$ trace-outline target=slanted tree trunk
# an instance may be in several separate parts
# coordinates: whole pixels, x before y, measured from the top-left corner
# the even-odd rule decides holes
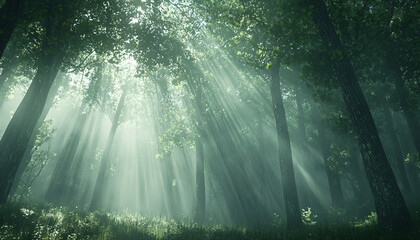
[[[60,73],[59,73],[54,83],[51,88],[47,98],[45,106],[39,119],[35,127],[35,131],[32,133],[20,165],[17,171],[10,193],[10,195],[14,194],[19,184],[20,179],[29,163],[31,159],[31,151],[34,146],[38,132],[38,130],[45,120],[45,119],[54,103],[54,99],[61,84],[62,77]]]
[[[91,202],[89,208],[90,211],[97,210],[102,207],[102,199],[104,196],[105,188],[108,182],[106,176],[107,178],[107,174],[109,167],[110,162],[111,164],[111,151],[116,132],[118,127],[121,114],[124,107],[124,104],[127,93],[127,87],[125,87],[119,101],[112,123],[112,125],[102,157],[102,159],[99,167],[99,171],[95,185]]]
[[[411,194],[411,190],[406,171],[405,172],[404,162],[404,158],[402,152],[401,147],[396,134],[394,125],[390,109],[388,107],[384,107],[383,109],[383,113],[385,117],[387,132],[388,133],[390,138],[393,145],[397,171],[401,181],[401,187],[402,191],[408,194]]]
[[[342,189],[340,182],[340,179],[338,174],[332,171],[329,165],[328,158],[330,155],[330,150],[331,140],[327,136],[326,131],[327,127],[325,123],[321,120],[321,114],[318,108],[315,103],[311,103],[311,110],[313,118],[314,123],[318,132],[318,142],[319,142],[324,162],[324,166],[326,173],[329,186],[332,203],[332,206],[337,207],[344,207],[344,199]]]
[[[24,0],[6,0],[6,1],[0,10],[0,60],[3,55],[3,53],[10,39],[13,32],[17,25],[18,20],[23,10]]]
[[[332,59],[333,65],[343,96],[346,105],[357,136],[371,190],[373,195],[379,223],[382,227],[390,227],[396,230],[409,228],[411,225],[411,218],[405,202],[399,189],[394,175],[389,165],[380,139],[368,105],[359,85],[354,70],[338,36],[334,28],[326,7],[324,0],[313,0],[314,12],[314,20],[326,48],[336,56]]]
[[[277,133],[278,149],[280,165],[285,206],[285,210],[287,221],[287,228],[290,229],[296,228],[302,225],[301,216],[295,179],[291,148],[290,140],[284,106],[283,105],[283,98],[280,86],[279,67],[275,65],[271,68],[272,74],[270,90],[272,101]]]
[[[43,47],[44,53],[39,60],[37,72],[26,94],[12,118],[0,142],[0,204],[5,203],[16,173],[29,142],[32,134],[43,110],[46,102],[49,91],[61,65],[63,56],[58,49],[50,49],[49,43],[45,42]]]

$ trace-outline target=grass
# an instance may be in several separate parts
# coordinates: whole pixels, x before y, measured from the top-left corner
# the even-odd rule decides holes
[[[17,202],[10,202],[4,206],[0,206],[0,239],[132,239],[150,239],[173,240],[180,239],[184,240],[193,239],[318,239],[322,240],[335,239],[355,239],[359,240],[368,239],[420,239],[420,224],[416,220],[416,226],[412,231],[405,233],[388,233],[381,230],[377,225],[374,214],[359,222],[333,221],[337,224],[316,223],[314,218],[300,229],[292,231],[285,231],[282,222],[278,219],[269,224],[256,228],[235,227],[218,225],[214,226],[202,226],[195,224],[187,224],[170,220],[153,218],[146,218],[127,214],[121,215],[112,214],[102,211],[90,212],[80,209],[73,209],[48,205],[28,205]],[[307,212],[306,217],[311,217]]]

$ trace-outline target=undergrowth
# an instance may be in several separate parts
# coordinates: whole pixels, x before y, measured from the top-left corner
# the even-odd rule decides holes
[[[102,211],[88,212],[77,208],[73,209],[48,205],[33,205],[29,206],[18,202],[10,202],[4,206],[0,206],[0,239],[123,239],[152,239],[171,240],[180,239],[184,240],[195,239],[318,239],[322,240],[337,239],[419,239],[420,233],[418,221],[416,221],[416,227],[412,231],[405,233],[388,233],[381,230],[377,225],[374,213],[364,219],[357,222],[343,221],[332,223],[317,223],[310,210],[303,210],[304,226],[296,230],[286,231],[280,218],[275,218],[272,223],[263,226],[251,228],[226,226],[203,226],[195,224],[188,224],[160,218],[147,218],[131,215],[116,215]]]

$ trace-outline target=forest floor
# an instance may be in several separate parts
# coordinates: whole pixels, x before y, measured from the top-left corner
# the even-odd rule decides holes
[[[76,208],[55,207],[45,204],[25,204],[17,202],[10,202],[0,208],[0,239],[119,239],[154,239],[171,240],[180,239],[184,240],[195,239],[317,239],[321,240],[334,239],[355,239],[359,240],[368,239],[420,239],[420,223],[417,210],[415,214],[415,227],[410,232],[402,233],[388,233],[380,229],[377,225],[374,214],[359,222],[345,222],[338,219],[334,225],[317,223],[308,218],[304,226],[294,231],[285,231],[282,222],[274,220],[272,223],[256,228],[235,227],[218,225],[214,226],[202,226],[195,224],[187,224],[171,220],[152,218],[146,218],[127,214],[119,215],[108,213],[103,211],[89,212]]]

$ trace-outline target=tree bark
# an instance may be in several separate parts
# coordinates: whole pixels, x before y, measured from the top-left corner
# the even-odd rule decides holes
[[[18,20],[22,12],[25,0],[6,0],[5,4],[1,7],[0,12],[0,60],[3,55],[5,49],[10,39],[13,32],[17,25]]]
[[[127,88],[125,87],[119,101],[112,123],[112,126],[108,138],[105,149],[103,153],[101,162],[99,167],[99,171],[95,185],[91,202],[89,208],[90,211],[97,210],[102,207],[102,199],[104,195],[105,186],[108,181],[106,181],[107,170],[111,161],[111,155],[110,157],[112,146],[119,123],[120,118],[124,105],[125,100],[127,93]]]
[[[275,65],[271,68],[272,74],[270,90],[271,95],[276,126],[279,158],[281,172],[283,191],[285,206],[285,210],[287,221],[287,229],[293,229],[302,225],[301,216],[295,179],[291,149],[290,140],[284,106],[283,105],[283,98],[280,86],[279,67]]]
[[[58,73],[57,80],[55,80],[48,94],[48,95],[45,106],[37,123],[34,129],[35,130],[31,135],[29,142],[24,154],[20,165],[15,176],[14,182],[12,186],[11,190],[9,194],[12,195],[14,194],[19,184],[20,179],[31,159],[31,154],[30,154],[35,143],[38,132],[39,127],[42,125],[50,109],[53,105],[54,103],[54,99],[61,84],[61,81],[62,77],[59,77],[60,73]]]
[[[42,47],[45,49],[44,54],[40,59],[37,72],[26,94],[11,120],[0,142],[0,204],[5,203],[7,199],[8,195],[16,173],[29,142],[32,132],[33,132],[43,110],[46,102],[49,91],[60,67],[62,62],[62,55],[60,51],[52,53],[49,49],[47,43]]]
[[[334,54],[333,63],[333,67],[341,89],[343,96],[346,105],[357,136],[371,190],[373,195],[379,223],[382,227],[390,227],[396,230],[405,229],[411,227],[411,218],[405,202],[399,189],[394,175],[389,165],[380,139],[368,105],[359,85],[352,64],[347,56],[330,19],[324,0],[313,0],[313,5],[315,8],[314,20],[326,48],[329,52]]]

